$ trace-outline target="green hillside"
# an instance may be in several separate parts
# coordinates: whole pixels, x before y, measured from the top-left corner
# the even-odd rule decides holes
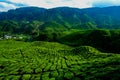
[[[36,7],[26,7],[18,8],[14,10],[10,10],[7,12],[0,12],[0,80],[119,80],[120,78],[120,19],[119,15],[120,11],[120,6],[112,6],[114,7],[92,8],[80,9],[76,8],[64,7],[59,7],[55,8],[47,9]]]
[[[93,80],[99,79],[100,80],[117,80],[120,78],[119,73],[120,75],[120,68],[119,70],[120,64],[120,56],[119,54],[103,53],[92,47],[88,46],[80,46],[75,48],[67,46],[62,44],[51,42],[34,42],[28,43],[30,42],[23,42],[13,41],[7,40],[9,41],[0,41],[0,79],[3,80],[48,80]]]
[[[78,30],[74,29],[76,30],[65,31],[60,34],[63,35],[58,38],[58,42],[71,46],[76,47],[80,46],[84,46],[88,45],[86,46],[91,46],[96,48],[101,51],[105,52],[120,53],[120,43],[119,45],[120,41],[120,30],[108,30],[104,29],[90,30]]]
[[[27,7],[19,8],[14,10],[10,10],[7,12],[1,12],[0,15],[0,31],[4,32],[15,33],[31,33],[35,31],[42,30],[54,30],[58,31],[58,30],[62,31],[72,29],[120,29],[120,20],[119,16],[120,6],[113,6],[113,7],[95,8],[79,9],[79,8],[61,7],[49,9],[40,8],[36,7]]]

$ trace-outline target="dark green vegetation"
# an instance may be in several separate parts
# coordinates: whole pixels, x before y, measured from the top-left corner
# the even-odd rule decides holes
[[[107,53],[103,53],[92,47],[88,46],[80,46],[75,48],[67,46],[67,45],[60,44],[56,42],[42,42],[38,41],[34,42],[25,42],[6,40],[7,41],[3,40],[5,41],[0,41],[0,80],[119,80],[120,78],[120,55],[118,54]]]
[[[60,42],[64,44],[76,47],[77,46],[81,46],[85,45],[94,47],[103,52],[109,52],[116,53],[120,53],[120,30],[107,30],[103,29],[105,30],[80,30],[82,31],[78,30],[74,30],[68,31],[63,32],[64,37],[63,35],[60,39],[57,40]]]
[[[72,47],[86,46],[90,46],[94,47],[99,50],[103,52],[114,53],[120,53],[120,31],[119,29],[115,30],[100,29],[92,30],[82,30],[72,29],[70,30],[58,32],[54,31],[55,32],[48,31],[50,32],[46,32],[42,31],[37,34],[29,35],[24,35],[26,34],[20,35],[15,35],[11,34],[12,38],[10,38],[10,39],[18,41],[32,42],[33,41],[40,41],[55,42],[61,43]],[[0,37],[6,38],[6,37],[5,33],[3,32],[2,34],[2,31]],[[3,33],[4,33],[5,36],[3,36]],[[16,38],[13,37],[15,36]],[[21,37],[23,38],[18,38]]]
[[[15,10],[10,10],[7,12],[1,12],[0,15],[0,31],[4,32],[13,33],[17,33],[32,34],[36,34],[40,31],[59,31],[57,32],[61,31],[73,29],[109,29],[119,29],[120,27],[120,20],[119,16],[120,10],[120,6],[112,6],[114,7],[97,8],[79,9],[77,8],[61,7],[49,9],[40,8],[36,7],[29,7],[19,8]]]
[[[0,15],[0,80],[119,80],[120,78],[120,22],[119,14],[120,10],[120,6],[116,7],[97,8],[81,9],[64,7],[58,8],[48,9],[33,7],[20,8],[15,10],[10,10],[7,12],[1,12]]]
[[[84,46],[90,46],[94,47],[103,52],[107,52],[110,53],[108,52],[116,53],[120,53],[120,30],[107,30],[103,29],[93,30],[80,30],[72,29],[72,30],[60,32],[42,32],[38,34],[40,35],[36,36],[32,36],[31,39],[31,41],[42,41],[57,42],[68,45],[73,47]]]
[[[24,35],[20,35],[24,38],[20,39],[14,39],[14,38],[3,40],[0,41],[0,80],[119,80],[120,78],[120,49],[120,30],[107,30],[103,29],[93,30],[82,30],[72,29],[68,31],[55,32],[40,32],[36,35],[30,35],[28,36]],[[1,37],[3,33],[6,34],[1,32]]]

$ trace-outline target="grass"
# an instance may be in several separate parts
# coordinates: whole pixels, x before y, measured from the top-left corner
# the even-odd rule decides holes
[[[34,42],[30,42],[14,41],[7,40],[5,41],[0,41],[0,80],[25,80],[119,80],[120,78],[119,73],[120,75],[120,56],[119,54],[105,53],[101,52],[94,48],[90,46],[83,46],[75,47],[70,47],[66,45],[55,42],[44,42],[38,41]]]

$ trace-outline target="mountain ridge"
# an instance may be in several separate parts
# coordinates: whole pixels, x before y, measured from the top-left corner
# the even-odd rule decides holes
[[[55,24],[57,29],[57,23],[60,29],[60,25],[62,30],[64,26],[65,31],[66,30],[73,29],[97,29],[95,28],[102,29],[120,29],[120,20],[119,16],[120,10],[120,6],[111,6],[113,7],[109,7],[99,8],[98,7],[92,8],[87,8],[83,9],[67,7],[59,7],[48,9],[36,7],[26,7],[18,8],[14,10],[10,10],[7,12],[1,12],[0,15],[0,27],[1,25],[2,30],[0,31],[7,31],[2,29],[5,27],[8,23],[8,25],[12,25],[12,27],[17,25],[20,29],[22,28],[27,29],[33,29],[35,30],[36,28],[40,30],[43,29],[46,29],[47,27]],[[54,27],[49,27],[50,30],[50,28],[52,29]],[[49,23],[49,25],[44,25]],[[44,26],[44,28],[42,27]],[[8,30],[9,28],[6,30]],[[56,23],[53,23],[54,22]],[[27,25],[27,28],[26,27]]]

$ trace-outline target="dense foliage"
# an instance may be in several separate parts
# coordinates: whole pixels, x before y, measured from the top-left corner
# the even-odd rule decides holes
[[[5,31],[14,33],[18,33],[20,32],[30,34],[43,30],[46,31],[50,30],[53,31],[60,31],[72,29],[95,29],[99,28],[106,29],[120,29],[120,21],[119,14],[120,8],[119,6],[115,7],[115,6],[113,7],[97,8],[79,9],[77,8],[61,7],[49,9],[40,8],[36,7],[29,7],[19,8],[15,10],[10,10],[7,12],[1,12],[0,15],[0,31]]]
[[[18,34],[16,32],[16,34],[9,33],[10,34],[9,35],[13,36],[14,41],[15,40],[30,41],[44,41],[53,42],[57,42],[68,45],[73,47],[84,46],[84,45],[87,46],[91,46],[96,48],[101,51],[105,52],[120,53],[120,32],[119,28],[118,30],[112,30],[100,29],[90,30],[86,30],[70,29],[72,30],[60,31],[53,31],[55,30],[51,31],[52,30],[45,31],[41,31],[37,30],[32,32],[31,34],[30,32],[27,34],[23,33],[22,34],[22,35],[20,35],[22,38],[23,39],[19,39],[19,38],[19,34],[21,34],[21,33]],[[9,32],[0,32],[0,37],[3,37],[4,38],[8,33]],[[17,37],[17,35],[18,35],[18,39],[14,38],[14,36]],[[25,31],[27,31],[26,29]]]
[[[119,73],[120,75],[120,56],[119,54],[103,53],[92,47],[88,46],[80,46],[75,48],[71,47],[61,44],[53,42],[38,42],[40,41],[34,42],[24,42],[7,40],[5,41],[0,41],[0,80],[119,80],[120,78]]]
[[[7,12],[1,12],[0,15],[0,80],[119,80],[120,78],[120,22],[119,14],[120,8],[119,6],[117,7],[95,8],[81,9],[65,7],[54,8],[52,9],[48,9],[33,7],[29,7],[19,8],[15,10],[10,10]]]
[[[61,32],[45,32],[41,33],[37,36],[33,38],[33,42],[34,40],[37,41],[35,40],[40,41],[46,41],[55,42],[53,41],[59,42],[63,44],[65,44],[71,46],[77,47],[78,46],[83,46],[85,45],[94,47],[101,51],[105,52],[120,53],[120,30],[107,30],[103,29],[93,30],[73,30],[75,29],[67,31]]]

